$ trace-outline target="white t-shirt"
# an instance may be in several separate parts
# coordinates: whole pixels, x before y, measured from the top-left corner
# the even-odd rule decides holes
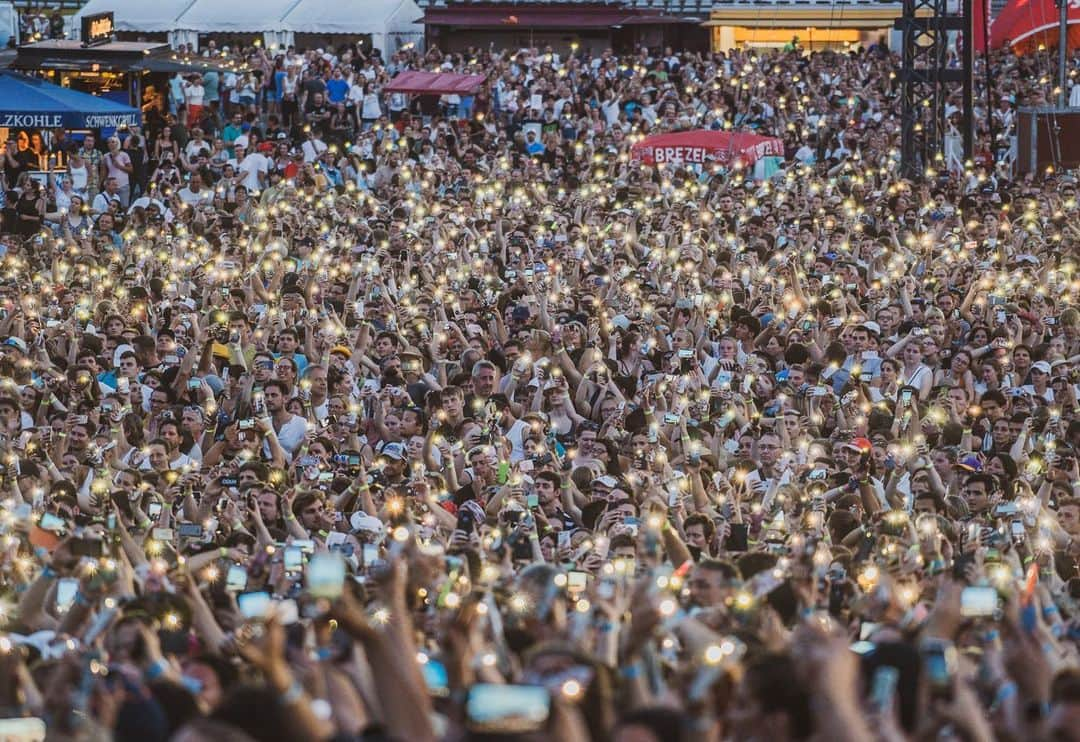
[[[303,143],[302,148],[305,163],[312,163],[324,152],[328,149],[327,145],[319,139],[309,139]]]
[[[178,192],[179,198],[186,204],[193,207],[205,203],[211,202],[213,198],[213,191],[204,187],[197,193],[191,190],[190,186],[186,186]]]
[[[202,106],[205,98],[205,90],[202,84],[198,83],[186,83],[182,85],[186,102],[190,106]]]
[[[187,144],[184,151],[186,156],[189,160],[194,159],[201,150],[213,151],[213,146],[205,140],[198,140],[192,139]]]
[[[307,432],[307,423],[304,418],[294,415],[280,428],[276,435],[290,462],[293,455],[302,443]],[[269,443],[264,441],[263,450],[266,456],[270,455]]]
[[[260,182],[258,174],[261,173],[266,174],[269,170],[269,162],[265,156],[258,152],[252,152],[246,156],[240,164],[238,169],[245,174],[242,183],[249,192],[253,192],[260,191],[263,187]]]

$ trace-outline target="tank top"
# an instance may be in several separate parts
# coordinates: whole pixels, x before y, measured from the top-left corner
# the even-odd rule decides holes
[[[83,195],[86,191],[88,180],[88,170],[85,164],[79,168],[69,164],[69,174],[72,179],[72,190]]]

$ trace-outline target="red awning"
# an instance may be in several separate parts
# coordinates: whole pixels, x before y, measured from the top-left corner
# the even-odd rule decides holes
[[[1050,47],[1058,44],[1059,12],[1053,0],[1010,0],[991,24],[990,42],[991,48],[998,48],[1008,45],[1015,47],[1017,51],[1034,51],[1040,43]],[[1080,4],[1072,0],[1068,0],[1068,49],[1080,48]]]
[[[440,73],[420,71],[405,71],[398,74],[384,89],[384,91],[417,94],[467,94],[474,93],[485,81],[486,77],[482,75],[473,75],[449,73]]]
[[[693,130],[674,133],[648,136],[632,146],[632,157],[648,162],[677,162],[689,164],[701,164],[712,163],[725,165],[734,161],[749,165],[764,157],[773,156],[784,157],[784,145],[782,139],[740,132],[732,132],[705,130]]]
[[[424,25],[465,26],[473,28],[563,28],[567,29],[582,28],[608,28],[625,23],[633,16],[624,9],[603,7],[579,7],[571,10],[562,5],[556,7],[473,7],[427,8],[423,20]]]

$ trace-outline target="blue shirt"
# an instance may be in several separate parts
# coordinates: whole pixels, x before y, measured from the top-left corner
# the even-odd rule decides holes
[[[305,355],[299,352],[294,352],[291,359],[296,365],[298,370],[298,378],[303,374],[309,362]],[[275,359],[279,359],[283,356],[280,354],[275,354]]]
[[[343,102],[349,90],[349,85],[344,79],[331,79],[326,82],[327,94],[329,101],[334,103]]]

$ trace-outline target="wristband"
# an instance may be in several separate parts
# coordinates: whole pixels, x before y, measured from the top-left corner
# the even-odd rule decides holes
[[[223,547],[219,548],[219,553],[220,557],[224,558],[228,556],[228,550],[226,547]]]
[[[1044,720],[1049,716],[1050,711],[1049,704],[1044,701],[1031,701],[1025,706],[1024,715],[1027,721],[1032,722],[1036,722]]]
[[[91,601],[80,591],[77,591],[75,595],[73,600],[74,604],[86,607],[91,605]]]
[[[997,708],[1006,701],[1017,694],[1018,690],[1016,683],[1011,680],[1002,684],[998,689],[992,702],[991,706],[992,710]]]
[[[304,694],[304,689],[298,681],[294,680],[290,686],[281,696],[281,700],[284,705],[289,706],[294,705],[300,701]]]
[[[289,512],[284,516],[286,521],[295,521],[297,520],[296,516],[293,513]]]
[[[57,574],[55,570],[51,566],[45,565],[39,575],[40,578],[48,579],[52,579],[56,578]]]
[[[152,681],[164,674],[169,668],[168,662],[163,658],[157,660],[149,666],[144,673],[144,677],[149,681]]]

